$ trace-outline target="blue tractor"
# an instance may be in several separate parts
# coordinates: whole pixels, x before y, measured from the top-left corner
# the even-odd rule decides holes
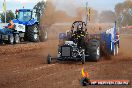
[[[24,39],[24,41],[36,42],[39,41],[39,20],[38,22],[37,18],[35,14],[37,13],[30,9],[18,9],[20,10],[16,10],[16,19],[13,20],[13,21],[15,25],[15,31],[19,32],[19,35],[20,39]]]
[[[11,29],[5,29],[7,28],[0,29],[3,31],[7,30],[6,32],[2,33],[0,33],[0,41],[4,42],[7,41],[8,41],[8,43],[12,44],[16,43],[20,43],[20,41],[24,41],[22,40],[27,41],[34,42],[43,41],[47,39],[47,34],[46,30],[42,30],[42,29],[40,30],[39,22],[40,16],[38,18],[38,15],[36,15],[41,13],[34,10],[28,9],[18,9],[20,10],[16,10],[16,19],[13,19],[13,23],[15,24],[14,28],[10,30]]]

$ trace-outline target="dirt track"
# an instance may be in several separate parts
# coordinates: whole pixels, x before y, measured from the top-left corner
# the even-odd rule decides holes
[[[26,44],[14,45],[15,46],[10,45],[4,46],[0,46],[0,88],[80,88],[82,87],[79,82],[81,78],[81,68],[83,67],[89,72],[91,79],[125,79],[132,80],[132,68],[131,70],[132,64],[132,54],[131,56],[132,48],[131,44],[132,42],[132,36],[130,35],[122,35],[121,37],[121,41],[120,52],[119,56],[114,57],[110,60],[104,57],[102,59],[100,62],[88,62],[87,61],[85,65],[83,65],[79,62],[57,62],[50,65],[46,64],[46,57],[49,52],[52,56],[56,56],[58,40],[57,39],[57,35],[58,33],[63,31],[71,27],[61,27],[58,26],[54,27],[52,26],[49,31],[49,40],[43,43],[34,43],[36,44],[30,43]],[[132,84],[128,86],[96,86],[96,88],[132,88]],[[95,88],[95,86],[90,86],[90,88]],[[52,29],[52,34],[51,32]]]

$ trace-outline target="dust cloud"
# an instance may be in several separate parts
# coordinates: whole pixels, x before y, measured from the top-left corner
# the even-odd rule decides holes
[[[51,25],[55,23],[61,23],[68,22],[72,22],[76,20],[82,20],[82,14],[81,14],[83,10],[82,11],[82,7],[79,6],[74,3],[72,3],[76,0],[72,0],[68,1],[62,0],[58,2],[58,0],[49,0],[48,2],[47,0],[46,10],[43,15],[41,19],[42,24],[49,25]],[[63,2],[64,6],[62,4]]]

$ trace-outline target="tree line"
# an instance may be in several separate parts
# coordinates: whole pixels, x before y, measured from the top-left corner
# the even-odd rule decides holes
[[[121,3],[116,4],[115,7],[115,11],[107,10],[103,11],[100,13],[96,10],[92,9],[91,12],[91,22],[95,22],[108,23],[114,23],[112,22],[117,21],[118,25],[123,26],[132,25],[132,2],[131,0],[127,0]],[[53,18],[53,16],[56,11],[55,12],[55,8],[54,5],[53,7],[51,3],[49,5],[47,5],[47,3],[46,2],[42,1],[39,2],[32,8],[37,10],[36,11],[36,12],[40,12],[36,14],[39,20],[40,20],[39,17],[43,15],[42,14],[46,15],[44,17],[46,16],[46,18]],[[77,18],[81,20],[82,16],[83,16],[82,13],[84,14],[85,12],[85,8],[77,8]],[[14,13],[10,10],[6,12],[7,16],[6,20],[7,19],[6,23],[7,22],[10,20],[14,19],[15,17]],[[4,13],[1,13],[0,16],[1,14],[1,19],[3,23],[5,20],[5,18]],[[45,14],[45,10],[47,13],[47,10],[51,10],[53,11],[48,11],[48,14]],[[51,8],[48,8],[49,6],[50,5],[52,6],[49,7]]]
[[[118,3],[116,4],[114,10],[116,11],[108,10],[102,11],[100,14],[98,11],[94,10],[94,16],[92,13],[91,18],[91,22],[95,22],[106,23],[114,23],[112,22],[117,21],[119,27],[120,26],[127,26],[132,25],[132,0],[125,0],[124,2],[120,3]],[[83,11],[85,11],[84,9]]]
[[[10,22],[8,21],[11,20],[15,18],[15,17],[14,13],[10,10],[8,11],[6,11],[6,22]],[[5,22],[5,13],[4,12],[0,14],[1,18],[1,20],[4,24]]]
[[[118,3],[115,7],[115,12],[118,23],[118,24],[123,26],[132,25],[132,1],[131,0],[127,0],[122,3]]]

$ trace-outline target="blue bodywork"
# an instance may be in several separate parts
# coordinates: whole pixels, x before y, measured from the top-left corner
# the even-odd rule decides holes
[[[31,26],[35,24],[38,24],[38,21],[34,19],[29,20],[31,21],[24,22],[17,20],[19,19],[14,19],[13,22],[15,23],[22,24],[27,26]]]
[[[109,29],[111,32],[102,32],[101,35],[101,42],[105,42],[105,46],[108,52],[110,53],[114,52],[114,50],[115,46],[114,48],[115,42],[116,44],[119,40],[116,39],[117,30],[116,29],[116,22],[115,25],[113,28]]]
[[[15,23],[22,24],[27,26],[31,26],[35,24],[36,24],[40,23],[37,21],[37,19],[32,18],[31,20],[24,22],[17,19],[14,19],[13,22]],[[33,11],[30,9],[19,9],[18,12],[31,12]],[[32,14],[33,14],[34,13],[32,13]]]

